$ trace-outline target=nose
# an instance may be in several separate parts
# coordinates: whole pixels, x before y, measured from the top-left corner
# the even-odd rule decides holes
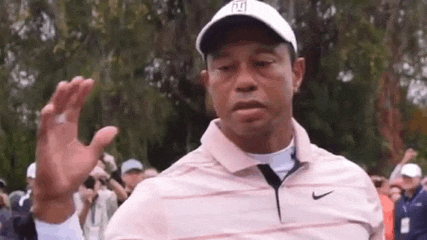
[[[236,91],[241,92],[250,92],[255,91],[258,87],[257,83],[255,80],[253,73],[248,69],[247,65],[243,64],[240,68],[236,77]]]

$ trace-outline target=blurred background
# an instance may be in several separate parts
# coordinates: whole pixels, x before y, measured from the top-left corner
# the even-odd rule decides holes
[[[145,165],[154,167],[161,171],[185,154],[199,146],[199,140],[210,120],[215,117],[209,98],[198,81],[199,73],[205,66],[203,60],[195,50],[195,40],[202,27],[222,5],[230,1],[220,0],[0,0],[0,177],[7,179],[11,190],[25,188],[26,167],[36,159],[35,150],[40,109],[47,103],[58,82],[79,75],[96,79],[97,86],[84,108],[79,131],[82,142],[89,142],[95,131],[106,125],[118,125],[120,132],[118,138],[107,151],[116,157],[119,163],[129,158],[141,159]],[[387,175],[401,159],[405,150],[410,147],[418,151],[416,162],[427,172],[427,44],[427,0],[265,0],[277,9],[291,24],[297,35],[300,56],[306,57],[307,73],[302,88],[295,100],[294,116],[308,130],[312,142],[337,154],[343,155],[361,166],[370,173]]]

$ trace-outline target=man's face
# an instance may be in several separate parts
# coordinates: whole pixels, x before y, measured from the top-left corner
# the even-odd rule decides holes
[[[298,90],[304,74],[304,59],[298,59],[294,66],[291,61],[290,52],[286,44],[278,42],[266,34],[267,30],[259,27],[241,29],[229,32],[218,48],[207,56],[207,76],[204,82],[212,98],[214,107],[221,120],[221,127],[224,133],[240,136],[249,136],[269,134],[282,128],[289,128],[292,115],[292,101],[294,93]]]
[[[136,187],[138,183],[140,183],[143,179],[143,173],[141,170],[133,169],[134,170],[130,170],[123,174],[122,179],[123,181],[126,185],[126,187],[132,190]]]
[[[403,184],[402,182],[402,188],[405,190],[413,190],[420,186],[421,182],[421,178],[420,177],[416,177],[412,178],[404,175],[402,177]]]
[[[401,194],[401,190],[397,187],[392,187],[390,190],[390,199],[394,202],[395,202],[400,199],[402,192]]]

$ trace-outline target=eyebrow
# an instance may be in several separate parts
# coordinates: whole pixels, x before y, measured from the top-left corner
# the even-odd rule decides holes
[[[255,50],[255,55],[264,54],[262,53],[277,55],[277,54],[275,50],[277,48],[279,44],[270,45],[262,44],[261,43],[260,47]],[[223,50],[221,50],[225,48],[221,48],[221,49],[214,51],[208,54],[212,56],[212,60],[216,60],[220,58],[225,58],[230,56],[231,54],[228,52]]]
[[[257,55],[262,54],[264,53],[277,55],[276,51],[275,50],[278,45],[261,45],[261,47],[257,49],[256,48],[255,54]]]

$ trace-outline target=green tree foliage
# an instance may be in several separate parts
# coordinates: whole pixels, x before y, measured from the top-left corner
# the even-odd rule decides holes
[[[120,131],[117,141],[108,149],[120,162],[132,157],[163,170],[184,154],[198,146],[200,137],[214,114],[204,90],[198,82],[199,73],[206,65],[195,50],[194,43],[200,29],[227,0],[19,0],[2,0],[0,4],[0,158],[0,175],[12,182],[11,188],[24,187],[25,168],[36,159],[34,155],[39,111],[48,101],[58,82],[79,75],[96,79],[97,86],[84,109],[81,120],[80,139],[88,143],[96,130],[106,125],[117,125]],[[379,131],[380,127],[376,118],[378,97],[384,72],[392,72],[398,81],[406,79],[406,85],[402,84],[405,95],[411,79],[422,79],[422,62],[416,60],[426,53],[420,41],[424,38],[424,0],[405,1],[331,0],[265,0],[280,11],[292,24],[299,40],[299,55],[304,56],[307,62],[306,78],[294,106],[295,116],[307,129],[314,143],[368,167],[375,167],[384,156],[384,146],[388,144]],[[404,120],[411,120],[411,111],[404,111]],[[405,139],[422,139],[407,134]],[[406,109],[408,105],[403,101],[399,106]],[[397,59],[395,49],[399,49]],[[405,63],[414,71],[409,71]]]

